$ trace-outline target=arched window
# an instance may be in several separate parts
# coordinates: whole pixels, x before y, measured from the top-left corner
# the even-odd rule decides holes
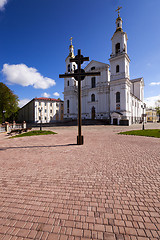
[[[97,78],[93,77],[91,79],[91,87],[94,88],[96,87],[96,79]]]
[[[69,100],[67,100],[67,113],[69,113]]]
[[[77,69],[76,68],[75,64],[74,66],[73,64],[73,70]]]
[[[119,23],[118,22],[117,27],[119,27]]]
[[[95,102],[95,94],[92,94],[91,97],[91,101],[94,102]]]
[[[92,68],[91,66],[91,70],[95,70],[95,69],[94,65]]]
[[[120,43],[117,43],[115,46],[115,51],[116,53],[120,52]]]
[[[68,72],[70,72],[70,64],[68,64]]]
[[[120,92],[117,92],[116,95],[116,103],[120,103]]]
[[[67,82],[67,86],[69,86],[69,79]]]
[[[119,72],[119,65],[117,65],[116,68],[116,73]]]

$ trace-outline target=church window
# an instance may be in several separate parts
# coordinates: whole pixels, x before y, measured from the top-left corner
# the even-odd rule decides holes
[[[70,72],[70,63],[68,66],[68,72]]]
[[[95,102],[95,94],[92,94],[91,97],[91,101],[94,102]]]
[[[118,22],[117,27],[119,27],[119,23]]]
[[[67,100],[67,113],[69,113],[69,100]]]
[[[94,88],[96,87],[96,79],[97,78],[93,77],[91,79],[91,87]]]
[[[73,64],[73,70],[77,69],[76,68],[75,64],[74,66]]]
[[[120,103],[120,92],[117,92],[116,95],[116,103]]]
[[[116,68],[116,73],[119,72],[119,65],[117,65]]]
[[[116,53],[119,53],[120,51],[120,43],[118,43],[115,45],[115,49]]]
[[[91,70],[95,70],[95,69],[94,65],[92,68],[91,66]]]
[[[67,86],[69,86],[69,81],[68,79]]]

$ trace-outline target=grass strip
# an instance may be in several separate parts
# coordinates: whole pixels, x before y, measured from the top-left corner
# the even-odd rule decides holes
[[[23,137],[28,136],[35,136],[44,135],[57,134],[57,133],[50,131],[46,131],[34,130],[36,131],[31,131],[17,135],[10,137],[11,138]]]
[[[148,129],[144,130],[137,130],[122,132],[121,132],[117,134],[130,135],[142,136],[151,137],[160,138],[160,129]]]

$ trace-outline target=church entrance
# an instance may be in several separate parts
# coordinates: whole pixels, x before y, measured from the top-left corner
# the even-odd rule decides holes
[[[113,121],[113,125],[117,125],[118,123],[117,118],[114,118]]]
[[[95,118],[95,107],[92,107],[92,120],[96,119]]]

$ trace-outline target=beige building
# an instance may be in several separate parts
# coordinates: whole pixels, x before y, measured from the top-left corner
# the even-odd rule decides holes
[[[158,117],[157,113],[155,109],[146,109],[146,118],[147,122],[157,122],[158,121]]]
[[[34,98],[19,110],[18,119],[19,122],[25,121],[29,123],[40,123],[42,119],[42,123],[48,123],[63,120],[63,116],[64,108],[63,101],[61,100],[56,99],[52,98],[46,98],[43,97],[39,98]]]

